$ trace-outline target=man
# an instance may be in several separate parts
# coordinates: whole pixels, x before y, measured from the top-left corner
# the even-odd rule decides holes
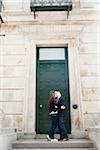
[[[64,112],[66,108],[65,104],[64,103],[64,99],[62,95],[61,97],[61,93],[59,91],[55,91],[55,98],[57,99],[58,113],[58,124],[60,131],[60,139],[57,140],[60,141],[67,141],[68,140],[68,136],[66,128],[64,122]]]

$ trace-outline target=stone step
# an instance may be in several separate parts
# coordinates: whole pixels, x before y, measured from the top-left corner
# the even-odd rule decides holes
[[[86,139],[86,136],[84,132],[78,132],[77,134],[75,133],[68,134],[68,137],[71,139]],[[35,138],[38,139],[45,139],[46,138],[46,134],[36,134]],[[59,134],[55,134],[55,138],[59,138]]]
[[[28,132],[24,133],[26,132],[17,132],[17,137],[18,141],[20,139],[34,139],[35,138],[35,134],[31,132],[27,133]]]
[[[17,141],[16,141],[12,143],[12,148],[15,149],[29,149],[27,148],[32,149],[47,149],[49,148],[53,150],[54,149],[71,149],[75,150],[75,148],[78,150],[80,150],[82,148],[88,148],[86,149],[91,148],[93,148],[93,144],[92,141],[91,141],[87,139],[70,139],[69,141],[61,142],[52,142],[48,141],[45,139],[30,139],[24,140],[26,139],[22,139]]]
[[[57,150],[97,150],[94,148],[60,148]],[[11,149],[14,150],[40,150],[40,148],[35,149],[31,148],[33,149],[28,148],[30,149],[23,148],[25,149]],[[56,149],[47,148],[44,150],[54,150]],[[42,150],[42,149],[41,148],[41,150]]]
[[[35,139],[33,138],[38,139],[45,139],[46,138],[46,134],[36,134],[35,136],[35,134],[31,132],[27,133],[28,132],[24,133],[26,132],[18,132],[17,135],[18,135],[18,139]],[[75,134],[77,133],[74,134],[74,133],[68,135],[70,139],[74,139],[72,138],[77,139],[81,139],[79,138],[83,139],[81,138],[86,138],[86,136],[84,132],[78,132],[80,133]],[[59,138],[59,134],[55,134],[55,138]]]

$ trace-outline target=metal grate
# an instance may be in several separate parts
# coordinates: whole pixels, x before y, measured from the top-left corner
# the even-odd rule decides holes
[[[4,7],[2,0],[0,0],[0,17],[1,23],[5,23],[4,22],[2,18],[1,13],[3,11]]]
[[[72,0],[31,0],[30,3],[30,7],[31,11],[35,11],[33,12],[38,11],[59,11],[60,10],[61,11],[66,10],[68,13],[69,16],[69,11],[73,10],[72,9]]]
[[[51,6],[49,7],[54,6],[67,6],[72,5],[72,0],[31,0],[31,6]]]

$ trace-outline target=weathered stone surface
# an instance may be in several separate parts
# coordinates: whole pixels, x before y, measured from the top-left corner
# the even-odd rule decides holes
[[[81,77],[87,76],[91,77],[95,76],[93,77],[96,77],[100,75],[99,72],[99,65],[81,65],[80,68],[80,73]]]
[[[100,148],[100,143],[97,141],[100,141],[100,126],[98,127],[99,126],[93,127],[88,128],[87,132],[88,130],[87,134],[88,132],[88,138],[90,138],[93,142],[94,140],[94,143],[97,149],[99,150]]]
[[[16,129],[20,130],[22,129],[23,119],[23,115],[19,114],[20,115],[17,114],[13,114],[15,115],[7,115],[6,118],[2,123],[2,127],[6,129],[13,129],[18,128]]]
[[[15,101],[17,102],[12,101],[14,102],[0,102],[1,108],[2,109],[3,109],[6,114],[22,114],[23,110],[23,102],[18,101],[20,102]]]
[[[95,113],[94,114],[92,113],[87,114],[89,113],[85,113],[84,116],[84,125],[85,129],[92,127],[96,127],[99,126],[100,119],[100,115]]]
[[[100,7],[97,5],[100,5],[100,0],[82,0],[81,3],[81,8],[82,8],[86,9],[84,8],[89,9],[91,8],[92,9],[98,9]]]
[[[18,101],[24,101],[25,95],[25,91],[22,89],[23,90],[19,89],[20,90],[13,89],[9,89],[7,90],[0,90],[0,101],[2,102],[7,101],[5,102],[10,101],[8,102],[15,101],[15,102]]]
[[[10,0],[5,1],[7,0],[3,0],[6,10],[7,11],[17,11],[15,10],[20,11],[23,9],[23,1],[22,0],[18,0],[15,2],[14,2]]]
[[[12,149],[11,146],[11,142],[15,141],[16,139],[17,141],[17,134],[13,132],[8,131],[10,132],[8,133],[1,133],[0,136],[0,150],[9,150],[7,149],[11,150]]]
[[[98,54],[79,54],[79,63],[82,65],[99,65],[99,59]]]
[[[96,43],[89,43],[85,44],[87,43],[81,44],[80,45],[79,53],[82,54],[95,54],[99,53],[99,47],[98,49],[99,43],[100,42]]]
[[[16,66],[17,65],[18,66],[26,64],[25,63],[25,56],[21,55],[23,56],[19,55],[20,56],[16,55],[11,56],[13,55],[8,55],[6,56],[1,56],[0,62],[0,66]]]
[[[91,100],[89,101],[94,100],[92,101],[100,100],[100,88],[84,88],[82,91],[82,96],[83,100]]]
[[[85,25],[82,32],[85,33],[95,33],[99,34],[100,31],[98,29],[100,25],[100,24],[99,20],[98,22],[95,22],[88,24]]]
[[[81,42],[84,43],[98,43],[98,38],[97,33],[91,33],[93,32],[89,33],[82,33],[80,39]]]
[[[5,45],[9,44],[8,45],[16,44],[21,45],[19,44],[24,44],[24,37],[20,35],[16,34],[15,35],[13,34],[11,35],[7,35],[5,36],[6,37],[0,38],[0,44],[3,45],[1,44]]]
[[[100,83],[99,85],[100,81],[100,77],[82,77],[81,79],[82,83],[82,87],[85,88],[96,88],[100,87]]]
[[[25,79],[23,78],[1,78],[0,83],[0,89],[10,89],[17,88],[21,89],[25,87]]]
[[[22,44],[18,45],[20,44],[14,44],[12,43],[11,45],[7,44],[9,45],[5,44],[2,44],[2,46],[0,42],[0,55],[25,55],[26,54],[26,50]]]
[[[16,77],[24,77],[25,75],[25,67],[23,66],[0,66],[0,77],[13,77],[11,78]]]
[[[83,101],[83,113],[89,114],[90,112],[91,114],[91,118],[93,113],[94,115],[95,113],[99,115],[98,112],[100,112],[100,106],[99,108],[100,104],[100,101]],[[100,117],[99,119],[98,117],[98,123],[99,121]],[[93,124],[93,126],[94,126],[94,125]]]

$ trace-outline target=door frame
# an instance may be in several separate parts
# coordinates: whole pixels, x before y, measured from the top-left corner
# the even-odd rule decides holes
[[[81,85],[80,74],[79,65],[78,42],[77,38],[70,38],[66,39],[63,39],[62,41],[59,39],[55,39],[48,41],[44,39],[44,40],[37,41],[33,41],[33,39],[30,40],[32,41],[29,41],[30,44],[25,46],[27,47],[28,46],[27,63],[27,78],[25,84],[26,84],[25,93],[24,109],[23,124],[23,131],[27,132],[31,132],[36,133],[35,129],[36,117],[36,76],[36,55],[37,47],[68,47],[68,56],[69,72],[69,76],[70,100],[71,119],[71,133],[76,135],[77,134],[80,132],[84,133],[83,132],[84,126],[84,115],[82,109],[82,100]],[[76,103],[78,105],[78,109],[76,110],[73,109],[72,105]],[[27,42],[25,43],[27,44]]]
[[[35,128],[36,134],[37,132],[37,125],[38,127],[37,123],[38,113],[37,114],[38,109],[37,111],[38,107],[38,92],[39,80],[38,82],[39,74],[39,62],[40,64],[39,57],[39,49],[42,48],[64,48],[65,58],[64,63],[65,61],[65,68],[66,68],[65,72],[66,82],[67,82],[68,79],[68,96],[69,98],[68,104],[69,110],[68,108],[69,112],[69,116],[68,114],[69,118],[69,122],[70,134],[71,132],[71,119],[70,104],[70,96],[69,81],[69,69],[68,65],[69,67],[68,62],[68,47],[37,47],[36,54],[36,115]],[[67,75],[66,77],[67,74],[68,72],[68,78],[67,80]],[[54,61],[56,61],[55,59]],[[57,61],[58,63],[58,60]],[[67,95],[67,92],[66,93]]]

